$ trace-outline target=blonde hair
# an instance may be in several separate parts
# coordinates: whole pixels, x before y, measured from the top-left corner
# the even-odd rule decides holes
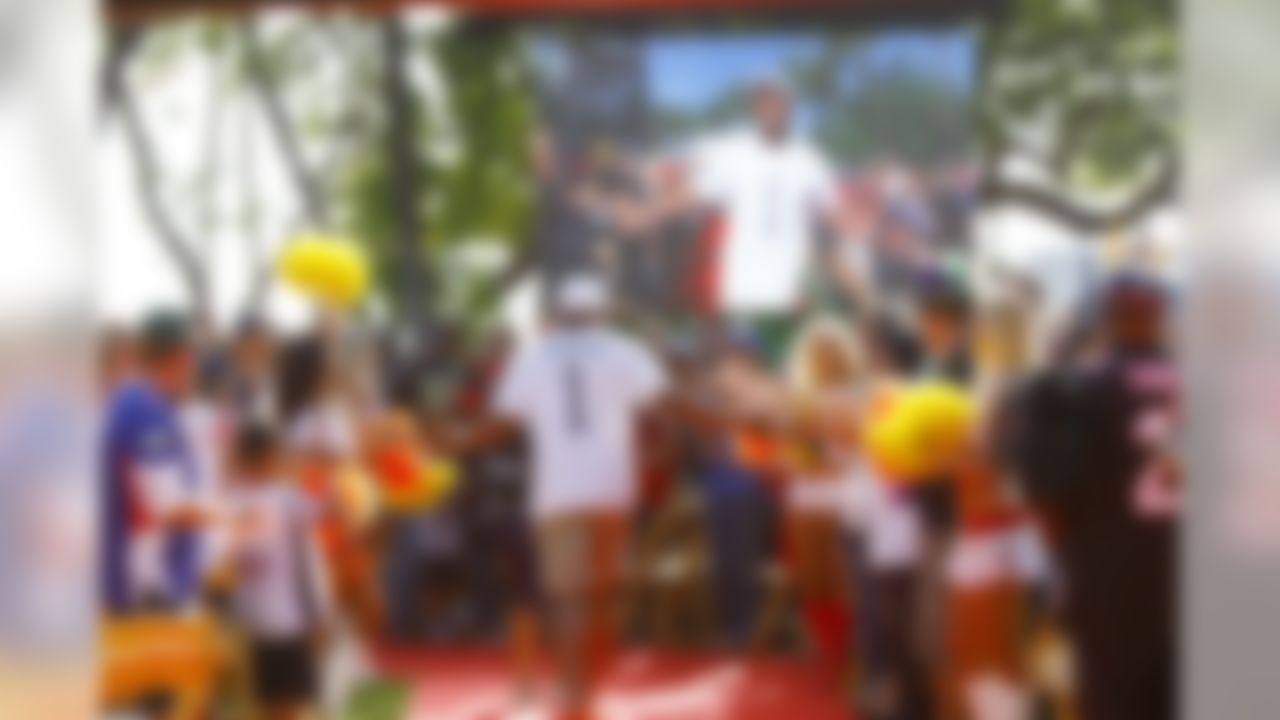
[[[867,380],[868,362],[866,349],[847,321],[831,315],[816,318],[805,325],[792,346],[787,363],[786,372],[788,384],[792,390],[802,395],[819,394],[859,386]],[[836,360],[834,373],[829,358]]]

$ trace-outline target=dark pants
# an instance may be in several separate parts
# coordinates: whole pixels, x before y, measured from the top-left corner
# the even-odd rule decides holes
[[[873,649],[871,629],[875,627],[878,621],[877,616],[876,599],[873,592],[873,570],[868,563],[866,540],[861,532],[848,531],[845,535],[843,544],[852,594],[852,603],[853,613],[850,628],[852,634],[851,643],[859,669],[870,668]]]
[[[1173,720],[1176,716],[1176,656],[1171,643],[1164,640],[1143,642],[1129,638],[1125,630],[1112,623],[1095,625],[1075,631],[1081,688],[1080,699],[1083,720]]]
[[[707,526],[710,532],[714,593],[722,637],[733,647],[742,647],[749,643],[753,624],[763,600],[762,569],[773,550],[776,527],[776,516],[770,496],[764,488],[754,485],[714,491],[706,493]]]
[[[387,600],[388,628],[393,639],[408,640],[420,637],[427,629],[424,611],[424,589],[457,585],[464,576],[459,559],[459,536],[454,518],[442,513],[424,513],[394,519],[389,523],[386,547],[382,557],[381,576],[384,593]]]
[[[916,571],[906,570],[889,573],[881,572],[872,575],[868,593],[874,621],[867,629],[869,656],[868,678],[870,689],[865,716],[872,720],[933,720],[933,704],[929,676],[917,642],[917,603],[918,579]]]

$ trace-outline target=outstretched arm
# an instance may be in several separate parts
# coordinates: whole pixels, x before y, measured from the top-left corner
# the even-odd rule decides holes
[[[438,441],[441,448],[448,454],[465,454],[477,452],[509,440],[522,429],[520,423],[514,419],[495,414],[470,423],[449,428]]]

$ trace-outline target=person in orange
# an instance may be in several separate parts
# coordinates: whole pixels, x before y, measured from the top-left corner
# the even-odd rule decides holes
[[[1026,687],[1023,622],[1028,588],[1043,574],[1044,562],[1041,541],[1028,514],[1006,496],[990,463],[984,457],[968,458],[953,478],[957,492],[958,531],[948,553],[945,572],[947,593],[945,656],[941,693],[944,717],[978,719],[996,716],[1024,716],[1030,712]]]
[[[842,680],[851,667],[852,611],[851,562],[845,548],[849,516],[859,490],[858,426],[868,383],[868,368],[855,337],[833,318],[822,318],[803,330],[793,351],[788,374],[794,406],[784,453],[787,557],[797,585],[806,626],[825,674],[836,682]]]
[[[1001,481],[987,447],[981,442],[979,417],[968,392],[957,386],[936,382],[910,387],[896,404],[878,436],[879,457],[899,483],[912,484],[927,478],[947,478],[931,482],[949,482],[956,501],[957,532],[944,550],[943,659],[934,681],[938,696],[938,718],[1024,717],[1030,712],[1024,682],[1023,604],[1030,581],[1042,574],[1044,562],[1039,539],[1027,515],[1014,502]]]

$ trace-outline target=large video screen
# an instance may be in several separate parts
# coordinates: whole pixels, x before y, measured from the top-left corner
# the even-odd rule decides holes
[[[754,98],[765,84],[786,98],[786,143],[813,155],[828,217],[803,216],[805,255],[762,260],[797,265],[790,283],[840,285],[828,258],[896,265],[913,252],[963,249],[977,180],[973,111],[978,33],[964,18],[915,25],[836,16],[825,24],[808,17],[781,23],[752,12],[637,22],[534,16],[515,21],[455,14],[437,7],[398,10],[393,38],[386,17],[269,6],[250,13],[143,14],[113,28],[115,53],[107,61],[106,114],[100,144],[105,275],[102,289],[108,315],[124,320],[157,301],[196,302],[221,323],[259,306],[290,316],[290,300],[275,293],[264,265],[285,240],[309,228],[355,237],[375,257],[377,298],[391,315],[408,302],[470,317],[531,279],[545,290],[563,273],[588,268],[613,276],[628,306],[641,315],[725,311],[724,285],[743,273],[735,239],[747,216],[726,211],[725,198],[695,197],[696,185],[734,157],[710,158],[709,147],[753,132]],[[735,201],[758,205],[743,188]]]

